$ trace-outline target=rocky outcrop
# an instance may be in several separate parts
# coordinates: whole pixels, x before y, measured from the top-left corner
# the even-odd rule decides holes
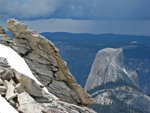
[[[94,111],[89,109],[90,108],[83,107],[79,107],[79,106],[63,102],[54,98],[49,94],[47,93],[41,88],[39,86],[34,80],[18,72],[8,65],[6,61],[8,61],[5,59],[0,57],[0,79],[1,83],[0,88],[0,95],[6,99],[10,105],[11,105],[18,111],[24,113],[74,113],[72,112],[77,113],[81,112],[84,113],[95,113]],[[10,76],[9,79],[6,77],[2,77],[5,76],[9,76],[9,73],[12,73],[13,75],[14,76]],[[21,79],[23,78],[29,78],[27,79]],[[30,85],[30,91],[28,88]],[[3,65],[4,64],[6,65]],[[33,82],[30,82],[31,81]],[[34,87],[35,86],[37,87]]]
[[[61,99],[68,102],[78,104],[85,104],[83,105],[89,104],[94,102],[90,95],[89,95],[82,89],[80,85],[78,85],[75,79],[71,74],[68,68],[67,67],[66,62],[62,60],[59,54],[59,50],[55,47],[53,43],[45,38],[34,31],[27,29],[27,25],[23,24],[16,20],[12,19],[11,19],[7,21],[8,27],[8,28],[15,36],[13,39],[13,45],[9,45],[20,54],[25,60],[33,73],[38,80],[47,87],[50,92],[57,96]]]
[[[78,104],[83,105],[87,105],[95,102],[89,94],[84,91],[80,85],[78,85],[75,79],[70,72],[65,61],[62,60],[59,54],[59,50],[55,47],[53,43],[48,40],[34,31],[27,29],[27,25],[23,24],[16,20],[12,19],[7,21],[8,29],[13,33],[15,37],[13,37],[6,35],[4,30],[0,27],[0,43],[9,47],[16,51],[26,62],[31,70],[33,74],[44,86],[37,84],[34,80],[27,76],[23,74],[18,72],[8,65],[7,59],[1,57],[0,68],[0,94],[4,97],[6,97],[6,100],[19,111],[24,112],[28,112],[37,113],[41,112],[54,113],[52,112],[59,113],[80,113],[78,112],[87,113],[94,113],[94,111],[89,109],[90,108],[82,107],[78,106]],[[46,87],[50,93],[48,94],[41,89],[44,87]],[[55,100],[52,94],[58,97],[60,100]],[[32,112],[33,109],[38,109]],[[22,96],[24,99],[26,100],[22,100]],[[7,92],[9,92],[8,94],[7,96]]]
[[[46,39],[42,36],[35,32],[27,29],[27,25],[21,23],[13,19],[12,19],[8,21],[8,28],[15,36],[16,37],[12,39],[12,38],[5,35],[4,33],[2,38],[1,36],[1,43],[11,47],[19,53],[26,61],[33,73],[38,79],[40,81],[49,89],[49,91],[56,95],[63,100],[73,103],[86,104],[93,103],[93,101],[89,95],[76,83],[76,81],[69,71],[66,65],[66,64],[61,58],[59,54],[58,50],[53,44],[53,43]]]
[[[86,83],[85,88],[87,90],[89,90],[97,86],[106,84],[106,83],[119,81],[123,81],[130,84],[134,85],[139,88],[138,77],[136,73],[137,72],[128,73],[124,65],[124,61],[122,48],[112,49],[114,48],[106,48],[101,50],[100,50],[97,54],[92,66],[91,70]],[[94,81],[96,82],[91,82]]]

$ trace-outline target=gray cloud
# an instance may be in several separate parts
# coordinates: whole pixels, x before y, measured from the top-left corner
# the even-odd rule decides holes
[[[121,34],[144,35],[149,35],[150,37],[150,22],[149,20],[145,21],[140,20],[134,21],[123,21],[105,20],[81,20],[63,19],[41,19],[43,20],[27,21],[23,21],[21,22],[27,23],[29,28],[35,30],[39,32],[64,32],[81,33],[90,33],[97,34],[108,33]]]
[[[0,16],[1,14],[3,15],[5,14],[8,18],[11,17],[22,18],[20,19],[27,18],[32,18],[45,17],[52,14],[56,9],[58,5],[58,0],[29,0],[26,2],[22,2],[18,0],[14,0],[14,2],[10,2],[7,0],[0,0]]]
[[[29,27],[39,32],[63,32],[86,33],[94,33],[98,34],[103,33],[129,34],[148,35],[150,35],[150,0],[0,0],[0,25],[4,26],[6,29],[5,20],[12,17],[20,20],[24,20],[25,23],[28,23]]]
[[[35,18],[33,19],[46,18],[63,18],[82,19],[105,19],[124,20],[128,19],[131,20],[135,20],[150,19],[150,0],[27,0],[27,2],[21,2],[21,0],[14,0],[14,2],[9,3],[9,0],[0,0],[0,14],[1,18],[6,18],[15,17],[19,19],[28,19]]]
[[[104,20],[81,20],[63,19],[42,19],[38,20],[33,20],[35,21],[26,20],[22,21],[22,22],[27,24],[29,28],[36,31],[41,33],[42,32],[63,32],[80,33],[90,33],[97,34],[108,33],[121,34],[142,35],[146,35],[150,36],[150,20],[146,20],[126,21]],[[0,25],[1,25],[7,30],[6,26],[6,22],[0,20]]]

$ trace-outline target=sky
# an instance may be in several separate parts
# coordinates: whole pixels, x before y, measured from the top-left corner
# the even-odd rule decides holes
[[[10,18],[14,18],[28,24],[30,28],[38,31],[39,32],[63,32],[86,33],[93,33],[97,34],[106,33],[125,34],[146,35],[150,35],[150,0],[0,0],[0,24],[4,26],[5,28],[5,21]]]

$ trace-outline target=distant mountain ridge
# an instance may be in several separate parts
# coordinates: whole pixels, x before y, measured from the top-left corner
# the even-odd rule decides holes
[[[60,39],[64,41],[68,40],[68,38],[73,39],[75,38],[80,40],[85,39],[91,40],[91,42],[93,37],[97,42],[98,40],[105,41],[119,42],[123,42],[125,43],[135,41],[140,44],[142,45],[149,46],[150,48],[150,36],[138,35],[130,35],[116,34],[108,33],[102,34],[98,34],[82,33],[76,33],[60,32],[42,32],[44,33],[39,33],[41,34],[47,37],[47,38],[51,38],[52,40],[56,40]],[[55,37],[56,39],[53,38]]]
[[[75,76],[79,84],[83,85],[84,86],[88,76],[93,62],[96,54],[99,50],[106,48],[123,48],[125,69],[126,68],[130,68],[127,70],[135,70],[137,73],[139,77],[139,83],[141,88],[146,94],[150,95],[150,68],[149,63],[150,65],[150,37],[148,36],[142,36],[124,35],[104,34],[100,35],[86,34],[82,34],[62,33],[42,33],[43,35],[49,39],[59,48],[61,56],[68,62],[68,66],[71,71]]]

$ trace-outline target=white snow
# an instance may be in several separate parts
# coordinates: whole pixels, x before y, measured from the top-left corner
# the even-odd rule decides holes
[[[18,111],[17,111],[3,98],[0,94],[0,113],[18,113]]]
[[[41,86],[41,84],[34,76],[26,63],[23,58],[22,58],[12,49],[11,48],[0,44],[0,57],[2,57],[6,58],[10,66],[16,70],[17,71],[23,74],[28,76],[36,81],[36,83],[40,84]]]
[[[0,45],[0,57],[6,58],[10,66],[16,70],[17,71],[33,79],[37,84],[42,85],[35,77],[32,73],[30,69],[22,57],[17,54],[12,48],[5,46],[1,44]],[[58,99],[57,97],[53,95],[48,92],[47,88],[43,88],[44,92],[45,91],[54,97],[54,99]]]
[[[125,67],[123,70],[125,73],[126,74],[130,77],[130,76],[126,70]]]

